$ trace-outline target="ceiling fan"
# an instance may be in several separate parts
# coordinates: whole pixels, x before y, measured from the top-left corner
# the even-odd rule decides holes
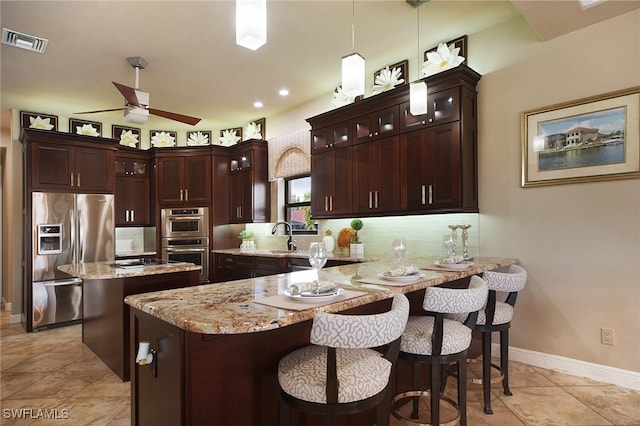
[[[140,57],[128,57],[127,60],[135,70],[135,88],[130,87],[116,82],[111,81],[117,89],[124,97],[126,101],[124,108],[120,108],[79,112],[75,114],[88,114],[123,110],[125,121],[130,123],[141,124],[146,122],[150,114],[173,120],[192,125],[197,124],[201,119],[199,118],[161,110],[149,107],[149,93],[138,90],[139,84],[139,70],[146,67],[147,61]]]

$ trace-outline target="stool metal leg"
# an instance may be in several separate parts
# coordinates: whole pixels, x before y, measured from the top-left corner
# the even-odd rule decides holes
[[[413,389],[420,389],[420,364],[414,362],[412,366],[413,376]],[[412,411],[411,418],[415,419],[419,419],[419,396],[414,397],[412,402],[413,406]]]
[[[483,337],[482,344],[483,368],[482,374],[484,408],[485,414],[493,414],[491,406],[491,389],[490,391],[491,383],[490,381],[491,377],[491,332],[485,331],[481,333]]]
[[[457,373],[458,377],[457,384],[457,392],[458,402],[460,421],[460,426],[467,426],[467,383],[467,370],[466,359],[457,362]]]
[[[435,364],[431,364],[430,392],[431,406],[431,425],[439,425],[440,415],[439,417],[440,399],[439,385],[440,377],[440,365],[433,363]]]
[[[508,363],[509,334],[509,329],[500,332],[500,365],[501,373],[503,377],[502,381],[504,394],[508,396],[512,396],[513,395],[509,388]]]

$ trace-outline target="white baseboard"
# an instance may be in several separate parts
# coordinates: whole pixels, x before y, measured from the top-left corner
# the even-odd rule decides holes
[[[636,390],[640,390],[640,372],[631,371],[560,356],[511,347],[509,349],[509,359],[515,361],[549,370],[553,370],[572,375]],[[494,343],[492,346],[492,356],[496,357],[499,356],[499,344]]]

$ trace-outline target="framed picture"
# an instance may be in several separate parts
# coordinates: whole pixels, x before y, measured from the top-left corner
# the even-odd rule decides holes
[[[22,111],[20,113],[20,120],[22,128],[29,128],[43,130],[58,131],[58,117],[54,115]]]
[[[187,146],[202,146],[212,144],[212,131],[192,131],[187,133]]]
[[[69,118],[69,133],[77,134],[79,135],[99,137],[102,136],[102,124],[98,122]]]
[[[400,69],[400,73],[398,78],[405,80],[401,84],[408,84],[409,79],[407,74],[408,66],[408,60],[407,59],[388,66],[389,70],[393,71],[393,69],[398,68]],[[376,79],[383,69],[388,68],[386,67],[380,69],[374,73],[374,84]]]
[[[177,142],[177,132],[173,131],[159,130],[150,130],[151,144],[154,147],[172,147],[176,146]]]
[[[640,177],[640,144],[639,140],[640,128],[640,86],[628,89],[523,112],[521,116],[522,137],[522,187],[631,178]]]
[[[135,148],[140,142],[141,134],[141,130],[138,128],[129,127],[117,125],[112,125],[112,138],[118,141],[122,145],[133,147]]]
[[[449,46],[452,44],[456,47],[460,48],[458,55],[465,58],[465,61],[468,62],[468,51],[467,34],[458,38],[446,42],[446,45]],[[428,60],[427,59],[427,52],[437,51],[437,46],[424,52],[424,61]]]
[[[242,127],[236,127],[238,128],[233,128],[221,130],[219,140],[221,144],[226,145],[232,145],[237,143],[242,140],[243,131]]]
[[[256,139],[260,139],[265,140],[266,136],[266,118],[260,118],[262,119],[255,120],[249,123],[248,124],[244,131],[244,140]]]

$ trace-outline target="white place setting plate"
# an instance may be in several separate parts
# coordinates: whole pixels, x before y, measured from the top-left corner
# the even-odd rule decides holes
[[[337,288],[330,292],[326,293],[322,293],[314,294],[316,293],[305,292],[298,294],[292,294],[289,289],[285,290],[284,294],[288,297],[295,300],[312,303],[330,300],[342,294],[344,290],[341,288]]]
[[[472,262],[450,263],[452,264],[442,263],[438,261],[437,261],[433,263],[435,265],[442,268],[447,269],[466,269],[474,265],[474,263]]]
[[[424,277],[425,275],[421,273],[417,274],[401,275],[396,276],[390,275],[383,273],[378,274],[378,276],[383,279],[396,282],[407,283],[417,281]]]

